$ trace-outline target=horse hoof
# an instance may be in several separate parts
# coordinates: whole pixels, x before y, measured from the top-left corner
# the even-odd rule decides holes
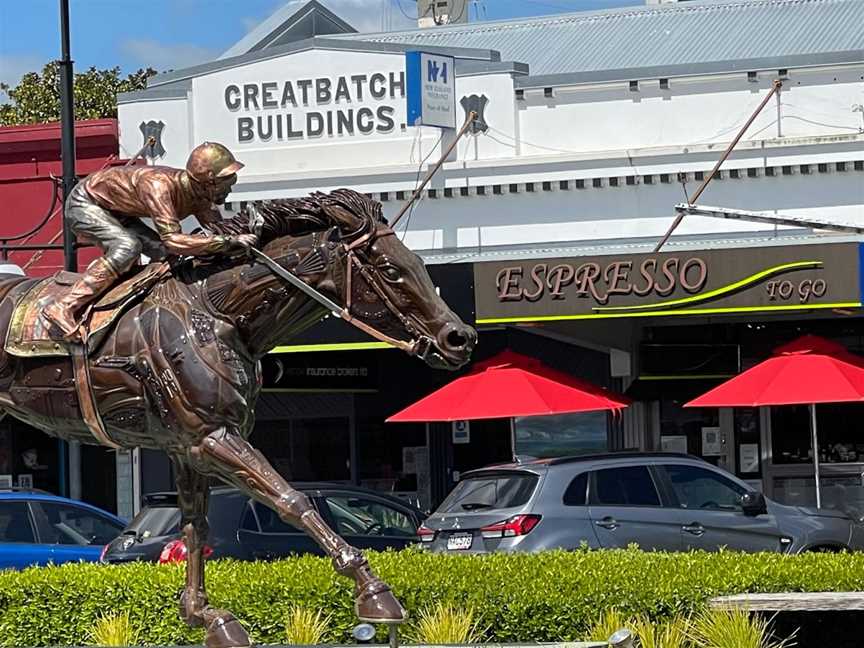
[[[208,624],[205,641],[206,648],[250,648],[252,644],[248,634],[234,616],[229,613],[223,613],[216,617]]]
[[[403,623],[407,618],[407,613],[392,593],[387,585],[380,581],[367,584],[356,598],[355,611],[358,618],[361,622],[370,623],[396,624]]]

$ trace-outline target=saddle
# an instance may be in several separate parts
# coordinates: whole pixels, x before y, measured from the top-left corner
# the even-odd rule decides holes
[[[20,357],[71,356],[79,405],[83,419],[94,437],[103,445],[116,449],[120,447],[110,437],[100,416],[90,377],[89,356],[92,349],[97,348],[114,323],[127,307],[144,295],[164,277],[170,273],[170,265],[166,262],[149,264],[130,277],[122,281],[89,307],[83,318],[82,341],[70,342],[64,340],[60,331],[41,317],[41,310],[76,282],[80,275],[62,271],[23,290],[14,306],[5,344],[6,353]]]
[[[13,311],[5,343],[6,352],[17,357],[45,357],[70,356],[81,344],[64,340],[61,332],[40,316],[42,308],[60,297],[81,275],[61,270],[54,275],[40,281],[19,295]],[[170,272],[170,265],[165,262],[148,264],[131,276],[121,281],[92,305],[84,315],[83,320],[88,350],[97,348],[113,324],[132,302],[144,295]]]

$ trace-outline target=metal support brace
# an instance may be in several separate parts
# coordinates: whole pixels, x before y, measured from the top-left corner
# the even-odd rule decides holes
[[[721,167],[750,126],[774,94],[778,92],[782,86],[782,82],[778,79],[775,79],[771,89],[726,149],[710,173],[704,180],[693,196],[688,198],[688,204],[692,205],[696,202],[711,181],[715,176]],[[683,219],[685,212],[679,211],[675,219],[670,227],[658,243],[654,249],[654,253],[658,253],[671,236]]]

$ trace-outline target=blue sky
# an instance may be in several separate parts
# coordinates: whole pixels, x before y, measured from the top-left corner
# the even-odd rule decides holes
[[[72,57],[77,71],[92,66],[103,68],[119,66],[126,72],[149,66],[162,70],[182,67],[215,58],[278,8],[289,3],[304,4],[303,0],[70,0]],[[60,57],[58,0],[0,0],[0,82],[15,84],[23,73],[40,69],[44,62]],[[361,32],[411,28],[416,6],[414,0],[320,0]],[[492,20],[643,4],[643,0],[479,0],[471,6],[471,19]]]

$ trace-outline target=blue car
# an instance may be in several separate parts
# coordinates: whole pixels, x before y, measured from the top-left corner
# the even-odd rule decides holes
[[[80,561],[97,562],[105,546],[123,530],[125,523],[122,519],[86,503],[32,490],[8,489],[0,491],[0,569],[20,569],[30,566]]]

